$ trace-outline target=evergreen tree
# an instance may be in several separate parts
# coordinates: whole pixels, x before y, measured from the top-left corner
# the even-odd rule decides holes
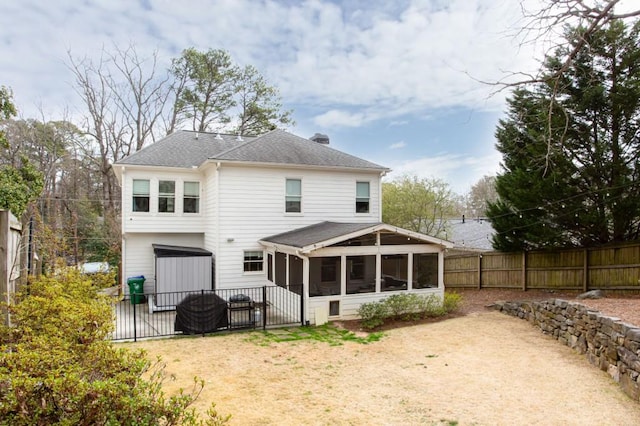
[[[494,248],[506,251],[568,246],[592,246],[638,238],[640,223],[640,183],[638,179],[640,167],[640,21],[630,28],[620,21],[614,21],[606,28],[589,34],[583,47],[577,53],[569,68],[557,78],[558,72],[575,45],[584,42],[584,28],[570,29],[565,33],[569,43],[544,62],[545,75],[554,77],[515,91],[508,101],[508,116],[500,122],[496,132],[498,150],[503,154],[502,171],[497,177],[496,184],[499,200],[490,204],[487,213],[497,233],[493,241]]]

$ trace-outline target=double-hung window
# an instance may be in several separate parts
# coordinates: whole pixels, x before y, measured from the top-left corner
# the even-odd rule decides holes
[[[199,182],[184,182],[183,213],[199,213]]]
[[[264,255],[263,251],[245,251],[244,254],[244,263],[243,261],[244,267],[243,266],[244,272],[259,272],[263,271]]]
[[[133,195],[132,212],[149,212],[150,190],[150,180],[145,180],[133,179],[133,186],[132,191]]]
[[[286,179],[285,209],[286,213],[301,213],[301,201],[302,197],[301,190],[301,179]]]
[[[356,213],[369,213],[370,209],[370,182],[356,182]]]
[[[158,211],[161,213],[175,213],[175,181],[160,180],[159,183]]]

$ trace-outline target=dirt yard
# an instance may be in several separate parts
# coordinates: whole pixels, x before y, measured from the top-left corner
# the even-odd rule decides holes
[[[231,425],[411,425],[415,424],[438,425],[640,425],[640,404],[627,397],[607,374],[590,365],[584,357],[544,335],[524,321],[488,310],[484,306],[496,300],[518,300],[557,297],[571,299],[573,295],[523,292],[462,291],[465,302],[460,315],[445,320],[385,330],[382,340],[365,345],[348,341],[338,347],[310,340],[262,345],[249,341],[247,333],[206,337],[168,339],[125,344],[132,348],[145,348],[152,358],[159,354],[167,364],[166,373],[175,376],[175,380],[166,383],[165,390],[170,394],[180,388],[191,389],[194,375],[206,380],[206,386],[197,403],[197,408],[204,411],[212,400],[222,414],[232,414]],[[623,306],[619,312],[602,312],[624,318],[628,322],[640,324],[640,298],[581,301],[590,306],[599,304],[610,309]]]

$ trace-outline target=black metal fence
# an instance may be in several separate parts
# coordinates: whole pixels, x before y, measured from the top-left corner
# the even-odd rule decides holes
[[[304,302],[301,285],[285,287],[269,286],[234,289],[208,290],[129,295],[114,305],[115,329],[112,335],[112,340],[129,340],[185,334],[205,334],[228,330],[263,328],[299,324],[303,323]]]

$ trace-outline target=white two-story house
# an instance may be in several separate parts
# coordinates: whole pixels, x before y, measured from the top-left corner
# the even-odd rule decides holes
[[[241,137],[220,134],[179,131],[116,163],[114,169],[122,188],[122,284],[125,291],[127,277],[145,275],[145,293],[171,289],[202,289],[221,289],[278,286],[304,299],[304,322],[316,323],[316,314],[338,319],[354,317],[361,303],[377,300],[395,292],[443,293],[443,250],[453,245],[449,242],[381,223],[381,180],[388,168],[331,148],[325,138],[305,139],[281,130],[275,130],[258,137]],[[193,256],[195,262],[203,258],[210,262],[210,271],[195,278],[191,275],[198,266],[169,271],[159,260],[164,256]]]

